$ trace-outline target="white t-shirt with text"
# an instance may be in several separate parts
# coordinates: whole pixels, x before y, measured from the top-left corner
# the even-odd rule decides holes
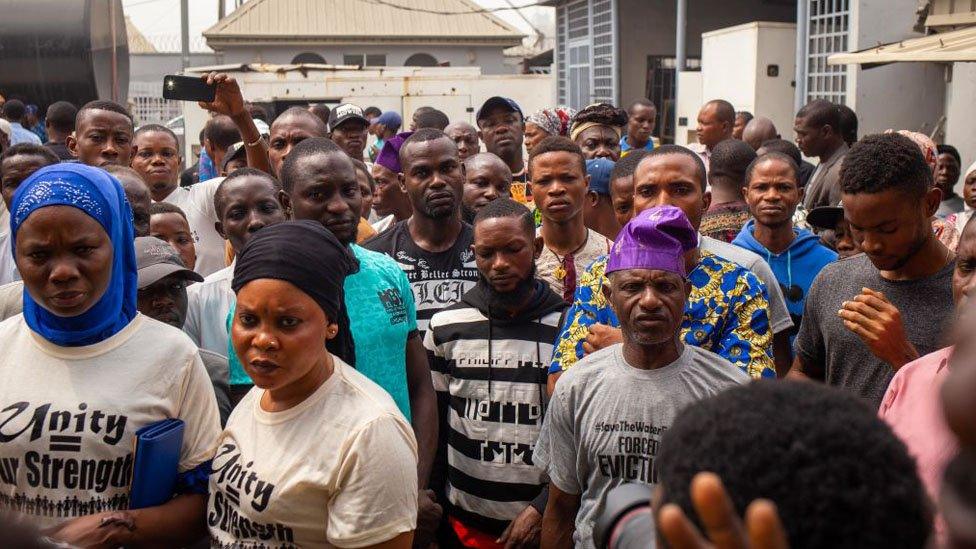
[[[0,341],[4,341],[4,351],[0,356],[0,509],[26,514],[42,528],[85,515],[128,508],[136,430],[149,424],[173,417],[186,422],[178,470],[187,471],[212,458],[219,433],[219,417],[213,387],[195,346],[177,329],[139,314],[121,331],[98,344],[80,347],[58,347],[29,329],[21,314],[0,323]]]
[[[412,429],[386,391],[334,356],[334,373],[311,395],[295,407],[279,412],[265,412],[259,404],[264,391],[256,386],[238,404],[221,435],[213,465],[207,514],[212,547],[265,547],[286,548],[363,547],[387,541],[415,529],[417,510],[417,446]]]

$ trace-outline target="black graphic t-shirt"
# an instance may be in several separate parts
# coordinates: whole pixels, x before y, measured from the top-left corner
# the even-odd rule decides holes
[[[0,340],[5,344],[0,359],[0,509],[28,515],[30,521],[45,529],[70,519],[106,511],[127,509],[131,482],[135,432],[146,425],[172,417],[186,422],[178,471],[188,471],[211,459],[219,431],[219,417],[212,385],[195,346],[178,329],[139,315],[126,328],[105,341],[87,347],[57,347],[33,333],[19,315],[0,324]]]
[[[362,245],[367,249],[386,254],[393,258],[405,272],[413,293],[417,314],[417,329],[423,334],[426,330],[431,317],[437,312],[460,301],[461,296],[476,285],[478,274],[471,245],[473,241],[473,228],[465,223],[453,246],[448,251],[433,253],[423,249],[413,241],[407,224],[410,220],[404,220]]]

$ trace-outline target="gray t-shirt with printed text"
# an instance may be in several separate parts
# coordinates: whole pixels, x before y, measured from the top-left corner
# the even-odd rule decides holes
[[[635,482],[653,486],[657,481],[656,459],[662,437],[684,407],[726,389],[750,381],[749,376],[719,356],[697,347],[687,346],[676,361],[664,367],[652,370],[638,369],[628,364],[622,356],[622,345],[618,344],[589,355],[563,374],[558,381],[546,414],[533,459],[538,467],[546,470],[551,481],[560,491],[581,496],[581,504],[575,523],[574,543],[578,547],[593,548],[592,525],[602,511],[608,491],[625,483]]]

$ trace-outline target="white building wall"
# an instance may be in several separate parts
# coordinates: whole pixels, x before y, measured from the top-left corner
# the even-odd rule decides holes
[[[859,65],[849,65],[847,103],[859,116],[859,135],[875,133],[889,129],[907,129],[930,134],[944,112],[945,94],[944,69],[937,63],[895,63],[867,69]],[[849,50],[854,51],[904,39],[923,36],[911,30],[915,20],[916,0],[858,0],[852,8],[849,44]]]
[[[770,118],[780,132],[789,138],[793,121],[793,109],[795,62],[795,25],[790,23],[754,22],[702,34],[702,102],[720,98],[731,102],[737,111],[744,110]],[[776,67],[776,76],[768,76],[769,67]]]
[[[408,58],[417,53],[428,53],[441,62],[449,62],[452,67],[480,66],[483,74],[511,74],[516,71],[512,66],[506,65],[502,47],[428,46],[378,45],[380,46],[334,46],[330,47],[312,46],[303,47],[295,46],[267,46],[227,47],[223,50],[224,63],[258,63],[289,64],[296,55],[304,52],[315,53],[323,57],[328,64],[341,65],[345,54],[386,54],[386,66],[403,66]]]
[[[976,103],[976,63],[954,63],[952,66],[951,81],[947,86],[945,116],[946,114],[945,143],[955,146],[959,150],[962,160],[963,172],[972,162],[976,161],[976,125],[972,124],[973,114],[973,107]],[[961,194],[962,180],[955,189]]]

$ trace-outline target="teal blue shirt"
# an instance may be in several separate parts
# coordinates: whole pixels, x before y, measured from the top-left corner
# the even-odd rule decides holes
[[[413,295],[406,275],[396,262],[387,255],[365,249],[353,243],[351,247],[360,265],[359,272],[346,278],[344,285],[345,300],[356,349],[356,369],[386,390],[393,398],[399,408],[409,421],[411,417],[406,370],[406,344],[408,337],[417,331],[416,309]]]
[[[413,294],[406,276],[395,261],[386,255],[368,250],[354,244],[350,246],[360,264],[359,272],[346,278],[344,284],[345,301],[356,350],[356,369],[388,392],[409,422],[411,415],[406,369],[406,341],[417,330],[416,311]],[[229,341],[230,379],[232,385],[252,383],[240,363]],[[234,311],[233,307],[227,318],[229,333]]]

